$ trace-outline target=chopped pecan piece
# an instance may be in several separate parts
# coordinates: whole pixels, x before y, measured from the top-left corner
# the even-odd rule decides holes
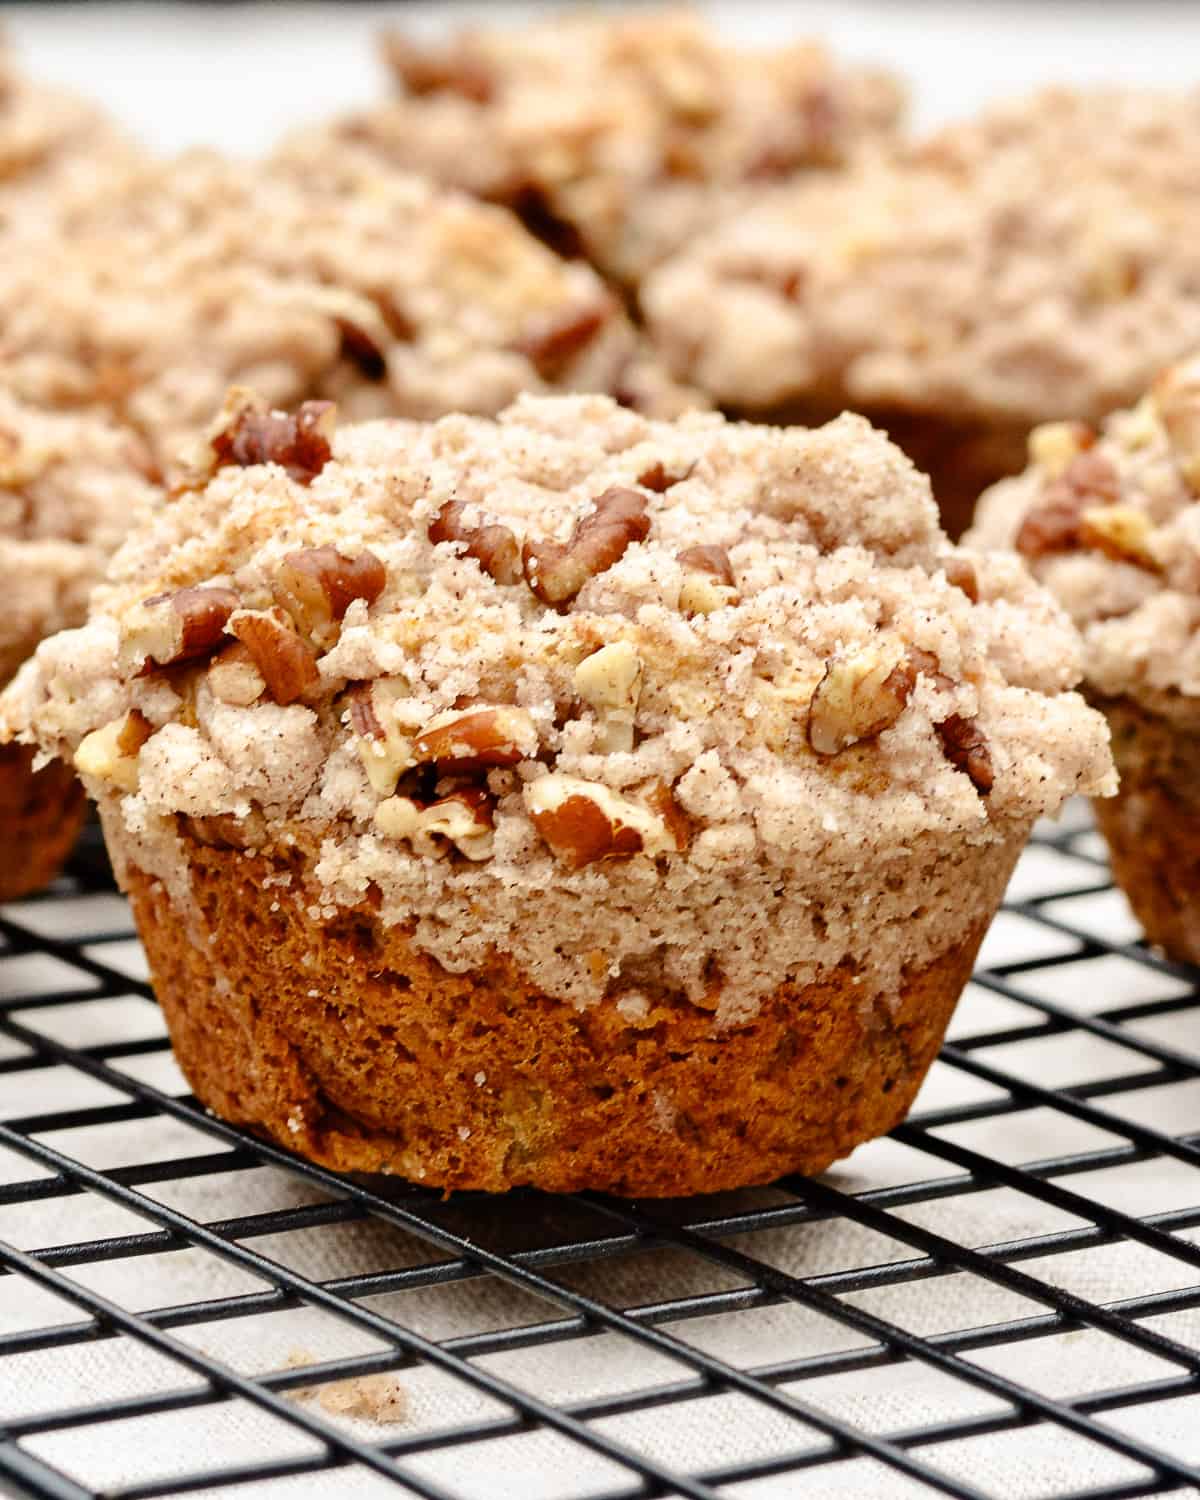
[[[525,786],[525,802],[537,831],[556,854],[574,870],[598,861],[630,857],[643,852],[651,856],[678,850],[678,844],[664,816],[614,792],[604,785],[561,773],[551,773]]]
[[[640,694],[643,666],[634,648],[626,641],[618,641],[602,647],[585,658],[574,671],[574,683],[579,696],[595,710],[601,731],[598,748],[607,753],[632,751],[634,744],[635,715]]]
[[[1015,540],[1016,551],[1035,559],[1054,552],[1072,550],[1080,545],[1079,522],[1084,510],[1115,502],[1121,493],[1119,475],[1110,461],[1092,450],[1078,454],[1045,488],[1041,499],[1024,517]]]
[[[347,557],[330,545],[293,552],[284,557],[272,581],[272,590],[276,603],[285,610],[303,633],[317,644],[328,645],[336,635],[336,626],[356,598],[373,604],[386,587],[387,575],[383,563],[369,550]]]
[[[830,758],[862,740],[875,737],[896,722],[905,708],[916,681],[917,667],[901,649],[887,649],[869,643],[848,655],[830,660],[810,702],[807,736],[810,746],[819,755]]]
[[[197,585],[154,595],[129,608],[122,619],[119,663],[124,671],[144,670],[152,664],[167,666],[202,657],[214,651],[223,637],[228,620],[241,603],[238,595],[229,588]]]
[[[398,726],[394,712],[396,703],[408,695],[405,685],[384,678],[370,683],[359,683],[349,689],[345,697],[350,727],[357,740],[359,753],[371,785],[380,795],[389,796],[394,792],[399,776],[414,764],[411,740]]]
[[[264,681],[267,693],[275,703],[285,706],[311,694],[320,684],[316,653],[312,646],[298,635],[283,611],[274,609],[269,611],[238,610],[229,621],[229,632],[244,644]]]
[[[956,714],[935,726],[946,760],[956,769],[965,773],[982,796],[987,796],[994,784],[994,770],[989,746],[976,721]]]
[[[125,792],[136,792],[138,781],[137,761],[141,748],[153,733],[153,726],[136,708],[87,735],[81,740],[74,754],[74,765],[81,774],[106,782]]]
[[[562,607],[575,597],[589,580],[610,568],[621,558],[632,543],[643,541],[649,533],[650,524],[645,497],[635,491],[622,488],[611,488],[595,499],[593,511],[578,522],[566,543],[526,540],[522,554],[524,573],[530,589],[544,603]]]
[[[307,401],[293,414],[269,409],[261,399],[243,390],[231,394],[217,430],[208,438],[218,467],[233,465],[241,467],[272,463],[282,466],[293,480],[306,484],[319,474],[332,456],[332,439],[336,408],[330,401]]]
[[[385,353],[370,332],[351,319],[341,315],[335,319],[341,338],[342,352],[368,380],[377,381],[383,379],[387,370]]]
[[[513,585],[522,580],[520,551],[516,538],[508,527],[498,524],[468,525],[464,518],[470,507],[464,502],[451,501],[443,505],[428,528],[429,540],[436,544],[450,542],[464,544],[466,555],[476,560],[484,572],[501,585]]]
[[[656,460],[637,476],[637,484],[656,493],[663,493],[686,478],[687,474],[674,474],[668,471],[660,460]]]
[[[1154,527],[1148,515],[1134,506],[1115,505],[1084,510],[1079,521],[1079,539],[1081,546],[1100,551],[1114,560],[1130,563],[1153,572],[1162,571],[1150,545]]]
[[[515,345],[516,350],[527,357],[540,377],[549,382],[559,379],[569,366],[607,324],[616,307],[611,298],[591,303],[575,311],[559,312],[539,318],[532,323]]]
[[[385,837],[409,840],[418,854],[433,855],[445,852],[439,840],[448,840],[466,857],[476,861],[488,858],[492,851],[494,802],[483,789],[463,789],[424,807],[412,799],[401,796],[389,796],[376,807],[374,818],[375,826]]]
[[[974,563],[966,557],[951,555],[943,560],[943,568],[948,582],[962,592],[973,603],[977,603],[980,597],[978,577]]]
[[[680,589],[679,606],[684,613],[691,615],[706,615],[737,601],[736,583],[730,559],[724,548],[711,545],[698,545],[683,550],[676,557],[686,572]]]
[[[232,640],[214,656],[208,668],[207,679],[213,695],[220,701],[235,706],[250,706],[265,692],[266,683],[249,650],[242,641]]]
[[[1165,429],[1171,450],[1183,478],[1192,494],[1200,496],[1200,355],[1169,368],[1161,375],[1153,387],[1152,400]]]
[[[532,719],[522,708],[501,705],[452,710],[436,716],[426,724],[413,742],[413,756],[416,763],[433,763],[441,771],[465,774],[487,769],[512,766],[535,755],[538,748],[538,735]]]

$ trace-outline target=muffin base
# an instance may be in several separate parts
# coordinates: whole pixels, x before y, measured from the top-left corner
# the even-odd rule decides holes
[[[1108,845],[1114,878],[1123,890],[1148,939],[1177,960],[1200,964],[1200,705],[1177,699],[1158,714],[1127,698],[1092,699],[1108,718],[1120,783],[1116,798],[1094,800],[1095,817]]]
[[[483,971],[453,974],[412,945],[408,932],[380,924],[370,903],[325,922],[310,917],[300,854],[284,859],[207,845],[184,829],[183,852],[192,887],[184,909],[175,908],[163,884],[129,863],[123,874],[180,1065],[199,1098],[217,1113],[338,1171],[388,1172],[441,1188],[498,1191],[523,1184],[553,1191],[595,1189],[628,1195],[677,1196],[770,1181],[790,1172],[813,1174],[903,1119],[934,1056],[977,951],[990,911],[933,963],[908,973],[894,1004],[864,1004],[849,964],[810,985],[781,985],[749,1023],[716,1032],[711,1011],[674,994],[652,997],[647,1013],[630,1020],[609,1000],[584,1011],[535,991],[503,956]]]
[[[86,797],[71,768],[56,760],[35,773],[32,767],[33,751],[24,745],[0,745],[0,847],[4,857],[0,864],[0,903],[15,900],[42,887],[57,875],[76,841],[86,808]]]

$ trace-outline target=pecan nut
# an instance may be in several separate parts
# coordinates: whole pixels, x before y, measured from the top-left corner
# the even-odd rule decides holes
[[[550,773],[525,786],[524,801],[537,831],[555,854],[574,870],[599,861],[627,858],[643,852],[651,857],[678,851],[679,845],[664,816],[600,784],[562,773]]]
[[[226,406],[208,440],[217,467],[233,466],[246,467],[269,463],[281,465],[293,480],[308,485],[331,459],[336,407],[329,401],[305,401],[294,414],[273,410],[253,392],[235,388],[227,400]]]
[[[650,528],[646,497],[631,489],[611,488],[595,499],[593,511],[578,521],[567,543],[526,540],[522,553],[524,574],[531,590],[542,602],[560,607],[570,602],[590,579],[604,572],[621,559],[631,544],[645,540]]]
[[[1152,539],[1155,528],[1148,515],[1134,506],[1115,505],[1110,507],[1093,508],[1083,511],[1079,524],[1080,546],[1100,551],[1114,560],[1130,563],[1152,572],[1162,571],[1152,548]]]
[[[411,739],[399,729],[395,714],[395,703],[408,696],[405,685],[388,679],[380,679],[373,682],[357,684],[348,691],[345,700],[350,727],[356,739],[359,754],[372,787],[383,796],[391,796],[401,774],[414,765]]]
[[[238,640],[232,640],[214,656],[207,670],[207,680],[214,697],[226,704],[245,707],[255,703],[265,690],[266,683],[246,645]]]
[[[138,758],[141,748],[153,733],[153,726],[136,708],[91,732],[81,740],[74,754],[74,765],[81,775],[105,782],[124,792],[136,792],[138,783]]]
[[[680,610],[689,615],[706,615],[736,602],[738,597],[735,578],[730,560],[724,548],[712,545],[698,545],[682,550],[676,557],[684,571],[679,597]]]
[[[516,351],[528,358],[540,378],[549,383],[562,378],[571,364],[606,326],[617,308],[612,298],[591,303],[576,310],[568,310],[539,318],[532,323],[515,345]]]
[[[310,695],[321,685],[316,653],[311,645],[300,637],[283,611],[275,609],[267,611],[238,610],[229,620],[228,631],[245,645],[254,665],[262,676],[268,695],[277,705],[286,706]]]
[[[240,603],[238,595],[229,588],[197,585],[154,595],[131,607],[122,618],[118,663],[124,671],[143,670],[153,664],[168,666],[202,657],[214,651],[222,640],[228,620]]]
[[[1025,516],[1017,533],[1014,544],[1017,551],[1033,560],[1055,552],[1072,550],[1080,546],[1079,524],[1083,511],[1116,502],[1120,495],[1120,477],[1111,461],[1095,451],[1085,451],[1071,459],[1061,473],[1046,486],[1040,500]]]
[[[916,681],[918,668],[899,645],[889,649],[872,642],[847,655],[829,660],[810,702],[807,730],[808,743],[818,756],[833,757],[859,741],[873,738],[895,723],[903,712]]]
[[[965,773],[982,796],[986,796],[994,786],[994,768],[989,745],[975,720],[955,714],[935,726],[945,758],[955,769]]]
[[[1193,495],[1200,496],[1200,355],[1170,368],[1161,375],[1153,387],[1151,399],[1165,430],[1173,457],[1186,484]]]
[[[476,862],[490,857],[493,845],[493,824],[494,804],[487,792],[480,789],[462,789],[427,806],[403,796],[390,796],[378,804],[374,816],[374,826],[387,838],[409,841],[417,853],[435,856],[444,853],[445,840],[466,857]]]
[[[635,717],[640,694],[643,671],[642,661],[631,644],[626,641],[616,641],[592,653],[579,664],[574,673],[574,685],[581,699],[595,711],[600,728],[598,749],[606,753],[631,751],[634,745]]]
[[[520,551],[516,538],[508,527],[498,524],[468,525],[464,517],[470,508],[465,502],[451,501],[442,506],[428,529],[429,540],[436,544],[448,542],[464,544],[465,555],[476,560],[484,572],[501,585],[514,585],[522,580]]]
[[[516,707],[501,705],[452,710],[438,715],[427,723],[413,741],[412,754],[416,764],[433,763],[439,771],[463,774],[494,768],[510,767],[536,755],[539,742],[536,727],[526,711]]]
[[[271,585],[275,602],[288,613],[299,628],[311,641],[324,645],[332,644],[337,626],[354,600],[363,598],[369,606],[377,600],[386,586],[387,576],[383,563],[369,549],[347,557],[331,545],[295,551],[285,556],[277,569]]]

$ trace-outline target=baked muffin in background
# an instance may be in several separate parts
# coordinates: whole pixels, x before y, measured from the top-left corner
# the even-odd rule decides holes
[[[0,619],[0,685],[7,681],[45,635],[84,623],[90,591],[102,575],[109,556],[156,492],[149,455],[139,440],[104,417],[93,414],[50,414],[27,408],[0,393],[0,576],[3,580],[4,609]],[[84,811],[84,795],[69,766],[55,760],[35,772],[33,752],[28,746],[0,745],[0,901],[12,900],[39,887],[56,874],[74,842]]]
[[[63,214],[105,192],[111,179],[141,160],[143,153],[99,106],[65,91],[26,78],[5,40],[0,35],[0,237],[15,232],[53,230]]]
[[[616,284],[632,292],[652,266],[768,184],[833,167],[895,138],[905,106],[898,80],[881,70],[843,65],[813,41],[742,47],[695,13],[670,9],[623,13],[557,12],[523,26],[475,26],[433,43],[392,32],[384,47],[402,96],[324,127],[298,133],[285,149],[299,165],[329,171],[349,144],[364,147],[393,163],[517,210],[533,230],[567,255],[582,255]]]
[[[945,542],[925,478],[862,418],[846,416],[818,431],[757,428],[701,413],[657,424],[602,397],[523,398],[496,421],[454,415],[430,425],[389,420],[330,431],[328,408],[310,405],[289,418],[234,392],[189,487],[138,529],[117,556],[87,626],[44,643],[0,701],[0,728],[76,764],[98,802],[119,879],[130,896],[181,1065],[206,1105],[336,1169],[388,1172],[448,1188],[598,1188],[636,1194],[682,1195],[817,1170],[902,1119],[931,1060],[1031,823],[1075,792],[1111,789],[1104,721],[1073,692],[1079,643],[1067,619],[1013,556],[971,557]]]
[[[813,421],[845,406],[867,413],[930,472],[948,531],[958,535],[984,485],[1023,467],[1027,430],[1050,419],[1097,420],[1136,399],[1162,365],[1189,352],[1200,336],[1200,93],[1056,89],[989,109],[973,122],[952,125],[887,162],[874,159],[837,176],[806,180],[769,194],[681,252],[643,287],[642,305],[656,344],[676,372],[699,384],[723,407],[758,416]]]
[[[508,211],[441,189],[362,157],[346,160],[339,185],[317,183],[298,173],[196,151],[129,171],[102,197],[70,216],[64,235],[0,248],[0,377],[23,398],[50,408],[102,407],[143,434],[164,467],[203,429],[231,383],[251,382],[273,406],[333,395],[353,415],[438,416],[453,410],[497,412],[523,390],[599,390],[668,416],[703,399],[679,387],[650,359],[616,298],[585,264],[566,264],[535,240]]]
[[[1177,959],[1200,963],[1200,356],[1164,370],[1138,405],[1109,417],[1099,432],[1080,424],[1054,424],[1035,430],[1030,440],[1030,466],[1021,476],[999,483],[981,499],[972,540],[982,547],[1015,547],[1078,623],[1084,640],[1085,693],[1108,717],[1121,785],[1116,799],[1096,803],[1097,819],[1109,845],[1113,869],[1149,939]]]

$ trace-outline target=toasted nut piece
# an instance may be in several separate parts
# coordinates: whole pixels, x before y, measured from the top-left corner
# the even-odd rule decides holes
[[[1187,486],[1194,495],[1200,496],[1200,355],[1169,368],[1155,382],[1151,397],[1165,429],[1173,455]]]
[[[617,641],[600,648],[584,659],[574,671],[574,684],[579,696],[595,710],[601,730],[598,748],[605,753],[626,752],[633,749],[635,715],[640,694],[643,665],[632,645],[626,641]]]
[[[128,672],[148,667],[152,663],[165,666],[201,657],[213,651],[221,640],[230,616],[241,604],[237,594],[229,588],[201,586],[184,588],[151,596],[127,610],[122,620],[118,661],[122,670]]]
[[[332,644],[339,623],[354,600],[361,599],[372,605],[386,587],[387,575],[383,563],[369,549],[349,557],[330,546],[294,551],[283,558],[271,584],[275,600],[309,639],[319,644]]]
[[[1148,515],[1133,506],[1118,505],[1085,510],[1080,517],[1079,538],[1081,546],[1101,551],[1115,560],[1127,562],[1155,572],[1162,570],[1150,547],[1150,540],[1155,529]]]
[[[574,311],[556,312],[548,317],[544,315],[533,321],[514,347],[528,358],[539,376],[545,381],[553,381],[561,377],[572,362],[605,326],[616,310],[615,300],[609,298],[595,301]]]
[[[951,690],[954,686],[953,680],[941,670],[940,659],[934,654],[916,646],[909,646],[906,659],[914,672],[927,676],[933,682],[934,686],[942,690]]]
[[[108,782],[125,792],[135,792],[138,784],[138,757],[141,747],[153,734],[153,727],[138,710],[130,710],[119,718],[90,733],[81,740],[74,754],[74,765],[81,775]]]
[[[516,538],[508,527],[496,523],[472,527],[465,523],[464,516],[470,507],[464,502],[446,502],[428,527],[428,538],[434,543],[454,542],[465,544],[465,555],[474,558],[485,572],[501,585],[514,585],[522,580],[520,551]]]
[[[1031,430],[1028,440],[1028,455],[1031,462],[1041,468],[1050,479],[1058,478],[1078,455],[1092,447],[1096,438],[1095,430],[1080,421],[1058,421],[1041,424]]]
[[[449,840],[466,858],[478,861],[488,858],[492,852],[494,803],[488,793],[482,789],[459,790],[425,808],[408,797],[390,796],[378,804],[374,816],[375,827],[386,837],[411,841],[417,853],[435,855],[444,852],[439,839]]]
[[[381,678],[375,682],[356,684],[346,695],[350,727],[357,740],[358,750],[371,785],[380,795],[389,796],[394,792],[399,775],[414,765],[411,741],[398,727],[394,711],[396,702],[408,696],[404,684]]]
[[[679,606],[684,613],[691,615],[706,615],[737,601],[736,583],[730,559],[724,548],[711,545],[699,545],[681,551],[676,558],[686,572],[680,589]]]
[[[208,668],[207,679],[212,693],[219,701],[236,706],[250,706],[265,692],[266,683],[249,650],[243,642],[234,639],[216,654]]]
[[[386,356],[372,330],[352,318],[343,315],[335,319],[341,338],[341,349],[344,356],[353,363],[366,379],[375,381],[383,379],[387,371]]]
[[[446,46],[423,46],[397,31],[384,34],[382,45],[386,61],[408,93],[419,96],[444,92],[456,93],[475,103],[487,103],[493,95],[494,80],[484,58],[472,49],[468,37],[458,37]]]
[[[551,773],[525,785],[524,800],[537,831],[558,856],[574,870],[600,860],[625,858],[644,852],[652,857],[677,850],[678,846],[664,816],[612,791],[605,785],[561,773]]]
[[[869,643],[848,655],[830,660],[810,702],[807,734],[810,747],[821,756],[834,756],[855,743],[875,736],[896,722],[905,708],[916,679],[916,668],[898,644],[888,648]]]
[[[634,541],[644,541],[650,529],[645,497],[634,490],[611,487],[594,501],[594,510],[577,523],[567,543],[526,540],[521,554],[525,576],[534,595],[547,604],[562,606],[574,598],[588,581],[613,566]]]
[[[440,769],[458,774],[499,767],[512,766],[535,755],[538,748],[538,734],[531,718],[524,709],[501,705],[447,711],[436,716],[426,724],[413,742],[413,756],[417,763],[433,763]]]
[[[320,683],[316,651],[296,633],[284,612],[275,609],[268,611],[238,610],[230,619],[228,628],[231,634],[245,644],[254,663],[264,680],[268,694],[275,703],[286,706],[311,693]]]
[[[319,474],[331,457],[336,408],[330,401],[307,401],[293,414],[271,410],[256,393],[237,387],[228,395],[224,409],[207,440],[218,468],[231,465],[245,467],[268,463],[280,464],[294,480],[306,484]]]
[[[962,591],[973,604],[980,599],[978,577],[973,561],[965,557],[951,555],[943,560],[943,567],[948,583]]]
[[[668,471],[660,460],[656,460],[637,476],[637,484],[656,493],[662,493],[687,477],[687,473],[675,474]]]
[[[1016,551],[1035,559],[1053,552],[1071,550],[1079,546],[1079,521],[1083,510],[1116,502],[1120,495],[1120,477],[1110,461],[1101,454],[1091,451],[1079,454],[1069,462],[1060,475],[1045,487],[1041,500],[1024,517],[1015,540]]]
[[[954,768],[967,774],[981,795],[986,796],[994,786],[994,769],[989,746],[976,721],[959,715],[953,715],[935,727],[945,757]]]

